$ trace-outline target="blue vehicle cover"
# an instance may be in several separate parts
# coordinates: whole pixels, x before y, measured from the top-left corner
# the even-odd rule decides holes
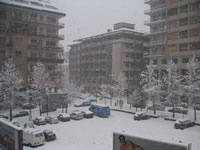
[[[109,106],[98,104],[92,104],[89,109],[90,111],[94,113],[94,115],[101,117],[108,117],[110,114],[110,110]]]

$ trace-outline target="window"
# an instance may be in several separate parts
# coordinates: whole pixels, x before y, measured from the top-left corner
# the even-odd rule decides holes
[[[15,56],[19,56],[23,53],[21,51],[15,51]]]
[[[181,74],[185,76],[186,74],[187,76],[187,69],[181,69]]]
[[[168,26],[168,29],[172,29],[177,27],[178,25],[178,21],[170,21],[167,26]]]
[[[44,16],[40,16],[40,22],[43,22],[44,20]]]
[[[52,47],[56,46],[56,42],[54,41],[46,41],[46,46],[54,46]]]
[[[189,44],[189,49],[192,50],[200,50],[200,42],[194,42]]]
[[[189,58],[183,58],[182,61],[182,63],[188,63],[189,62]]]
[[[56,54],[54,53],[47,53],[46,56],[48,58],[56,58]]]
[[[200,36],[200,28],[198,29],[193,29],[189,30],[189,36],[191,37],[195,37]]]
[[[179,51],[184,51],[188,50],[188,44],[186,43],[182,43],[184,44],[179,44]]]
[[[169,40],[173,40],[178,39],[178,32],[174,32],[172,33],[168,33],[167,38]]]
[[[158,61],[156,60],[154,60],[152,61],[154,65],[158,63]]]
[[[178,8],[171,8],[170,10],[169,8],[167,15],[170,16],[177,15],[178,13]]]
[[[200,16],[192,16],[190,19],[190,24],[199,24],[200,22]]]
[[[187,17],[185,18],[181,18],[179,21],[179,25],[181,26],[188,25],[188,18]]]
[[[179,38],[182,39],[188,38],[188,31],[186,30],[187,31],[183,31],[179,32]]]
[[[161,62],[161,64],[167,64],[167,60],[166,59],[162,59]]]
[[[0,19],[6,19],[7,17],[6,10],[2,9],[0,9]]]
[[[178,59],[177,58],[173,58],[172,60],[174,64],[177,64],[178,63]]]
[[[37,53],[35,52],[31,52],[30,55],[30,57],[37,57]]]
[[[184,6],[179,7],[179,12],[180,14],[185,13],[189,12],[188,11],[188,5],[184,5]]]
[[[198,1],[199,2],[195,2],[190,5],[190,11],[198,11],[200,8],[200,2]]]
[[[47,22],[50,23],[56,23],[56,18],[51,17],[47,17]]]

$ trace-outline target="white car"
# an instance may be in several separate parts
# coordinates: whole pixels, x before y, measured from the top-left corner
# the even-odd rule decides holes
[[[91,101],[89,100],[85,100],[87,101],[84,101],[74,104],[75,107],[90,106],[91,105]]]
[[[83,113],[81,111],[77,110],[75,111],[74,111],[70,114],[70,118],[76,120],[80,120],[84,118],[83,115]]]
[[[47,116],[46,118],[46,122],[50,124],[55,124],[59,123],[59,121],[57,117],[53,116]]]

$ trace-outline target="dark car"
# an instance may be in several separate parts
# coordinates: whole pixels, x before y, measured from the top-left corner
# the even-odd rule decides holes
[[[63,122],[70,121],[70,115],[65,113],[61,113],[63,114],[60,114],[57,116],[58,120]]]
[[[191,127],[195,125],[195,123],[189,119],[178,119],[174,124],[175,129],[183,129]]]
[[[179,113],[186,114],[188,113],[188,110],[178,107],[175,107],[174,110],[175,113]],[[173,112],[173,108],[169,109],[168,108],[168,112]]]
[[[32,109],[36,108],[34,104],[28,103],[26,103],[22,105],[22,109]]]
[[[200,110],[200,104],[197,104],[194,106],[196,110]]]
[[[89,111],[81,111],[81,113],[82,113],[84,118],[93,118],[94,115],[93,112]]]
[[[0,118],[8,119],[8,116],[2,115],[0,115]]]
[[[51,131],[47,129],[43,131],[44,135],[46,141],[51,141],[56,139],[56,134]]]
[[[14,115],[13,114],[13,118],[21,117],[26,116],[28,116],[30,114],[26,111],[22,111],[18,113]]]
[[[156,110],[160,111],[164,111],[165,110],[165,106],[157,104],[155,104],[155,106]],[[154,109],[153,105],[152,105],[147,108],[150,110],[154,110]]]
[[[37,125],[45,125],[46,123],[46,119],[45,118],[40,116],[40,117],[35,118],[33,121],[34,124]]]
[[[134,120],[139,120],[137,121],[149,119],[149,117],[146,113],[142,112],[139,112],[134,115]]]

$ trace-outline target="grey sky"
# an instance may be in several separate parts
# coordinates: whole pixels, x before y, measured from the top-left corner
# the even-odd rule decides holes
[[[144,9],[148,9],[148,5],[144,4],[144,0],[51,0],[52,4],[53,4],[62,11],[66,13],[66,17],[60,20],[65,23],[65,28],[60,33],[65,35],[65,40],[61,42],[65,47],[70,44],[71,44],[73,40],[94,35],[106,32],[108,28],[111,29],[115,23],[121,22],[136,23],[136,30],[144,32],[144,31],[148,31],[148,27],[144,26],[144,20],[148,20],[148,16],[144,15]]]

